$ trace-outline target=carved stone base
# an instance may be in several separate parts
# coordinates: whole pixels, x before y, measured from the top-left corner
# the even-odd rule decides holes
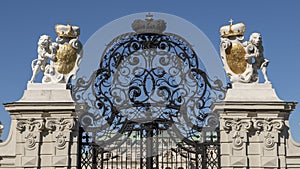
[[[281,101],[281,102],[283,101],[279,99],[275,91],[272,87],[272,84],[268,84],[250,83],[235,83],[232,85],[232,89],[228,89],[226,96],[225,101],[252,101],[250,102],[257,101],[272,101],[276,102]]]
[[[24,95],[23,96],[18,102],[73,102],[73,100],[70,93],[70,90],[66,89],[66,84],[51,84],[33,83],[28,83],[27,86],[27,90],[24,91]]]

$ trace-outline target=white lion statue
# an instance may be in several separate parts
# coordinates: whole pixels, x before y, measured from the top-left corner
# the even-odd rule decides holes
[[[53,42],[50,36],[46,35],[42,35],[39,39],[38,44],[38,50],[37,48],[38,54],[38,58],[32,61],[32,69],[33,73],[31,78],[29,82],[33,83],[35,79],[37,74],[41,71],[45,71],[46,67],[49,63],[48,64],[48,59],[53,60],[51,61],[56,61],[56,54],[59,47],[57,43]]]

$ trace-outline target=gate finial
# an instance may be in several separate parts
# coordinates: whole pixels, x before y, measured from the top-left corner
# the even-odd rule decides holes
[[[134,31],[139,34],[146,33],[151,33],[162,34],[166,29],[166,23],[165,21],[161,19],[155,20],[154,21],[153,16],[150,12],[146,15],[146,19],[144,20],[138,19],[133,22],[131,26]]]

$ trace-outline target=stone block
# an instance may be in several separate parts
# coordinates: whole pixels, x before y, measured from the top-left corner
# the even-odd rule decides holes
[[[261,164],[261,156],[259,155],[255,155],[257,156],[248,156],[249,162],[249,167],[252,168],[259,168]]]
[[[269,157],[267,156],[263,156],[261,157],[262,167],[275,168],[279,167],[278,166],[278,158],[277,156],[273,157],[275,156]]]
[[[47,167],[53,166],[52,165],[51,157],[53,156],[50,155],[43,155],[39,158],[41,158],[41,164],[42,168]]]
[[[274,89],[273,89],[271,84],[264,84],[250,83],[248,84],[234,83],[231,89],[228,90],[226,96],[225,101],[246,101],[244,102],[251,101],[281,101],[278,97]]]
[[[221,154],[224,155],[230,155],[231,153],[230,145],[229,144],[231,143],[227,144],[229,143],[224,143],[224,145],[223,143],[221,147],[220,145],[221,150]]]
[[[78,155],[70,155],[70,164],[71,166],[75,166],[75,167],[79,164],[77,162],[79,161],[77,161],[79,157]]]
[[[280,167],[285,168],[287,165],[286,161],[286,157],[285,156],[281,156],[279,157]],[[299,160],[299,159],[298,158],[298,160]]]
[[[43,155],[54,155],[54,153],[55,145],[52,143],[43,143],[41,147],[41,151],[40,154]]]
[[[230,166],[231,166],[230,160],[230,156],[221,156],[221,162],[223,167]]]
[[[230,162],[232,167],[246,167],[247,165],[247,157],[245,156],[234,156],[230,157]]]
[[[260,155],[262,153],[261,148],[261,143],[253,143],[251,142],[248,148],[248,154],[251,155]]]
[[[64,143],[67,144],[62,148],[57,148],[59,147],[55,146],[55,155],[65,155],[65,156],[69,155],[69,142]]]
[[[223,142],[229,142],[230,141],[229,138],[228,134],[224,131],[221,131],[220,134],[220,138],[222,141]]]
[[[245,144],[244,142],[242,146],[238,148],[234,148],[233,145],[231,145],[232,153],[233,156],[245,156],[246,154],[246,149]]]
[[[52,165],[55,166],[67,166],[68,163],[67,158],[69,156],[65,155],[63,156],[53,156],[52,159]]]
[[[73,102],[73,100],[70,93],[70,90],[67,90],[65,84],[50,84],[32,83],[28,83],[27,86],[27,90],[24,91],[24,95],[23,96],[18,102],[41,102],[45,101],[50,102]]]
[[[266,149],[268,148],[264,147],[263,155],[266,156],[270,156],[268,157],[273,156],[277,156],[277,146],[276,145],[271,149]]]
[[[38,156],[23,156],[22,158],[21,156],[22,166],[27,167],[36,167],[38,163]]]
[[[78,154],[78,146],[77,142],[73,143],[75,142],[71,143],[70,144],[70,150],[71,148],[70,154]]]

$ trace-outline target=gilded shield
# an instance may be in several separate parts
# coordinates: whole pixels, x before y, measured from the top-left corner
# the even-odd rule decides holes
[[[236,74],[242,74],[246,71],[247,65],[247,63],[245,59],[246,52],[244,48],[241,44],[236,44],[231,47],[227,48],[225,52],[226,52],[226,58],[227,64],[231,71]]]
[[[69,44],[63,44],[63,45],[59,47],[56,57],[57,57],[56,67],[58,72],[62,74],[66,74],[70,73],[73,69],[75,65],[77,57],[76,49],[74,48]]]

